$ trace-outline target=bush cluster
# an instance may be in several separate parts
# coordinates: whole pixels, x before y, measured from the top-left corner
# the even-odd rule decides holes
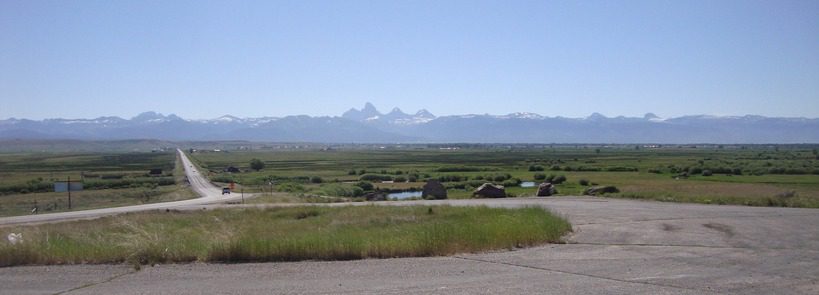
[[[392,181],[393,177],[389,175],[373,174],[364,174],[359,177],[359,180],[366,181],[376,182],[385,181]]]

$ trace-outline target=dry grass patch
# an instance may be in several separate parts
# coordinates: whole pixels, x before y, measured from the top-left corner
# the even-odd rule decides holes
[[[123,263],[144,264],[194,261],[217,262],[328,260],[448,255],[458,253],[522,247],[560,241],[561,236],[572,229],[568,222],[541,208],[506,209],[481,207],[417,206],[410,207],[351,206],[347,207],[302,207],[259,209],[231,209],[191,212],[156,212],[128,214],[96,220],[1,229],[0,233],[4,236],[12,232],[23,234],[24,242],[13,246],[3,241],[0,245],[0,265],[103,263]]]

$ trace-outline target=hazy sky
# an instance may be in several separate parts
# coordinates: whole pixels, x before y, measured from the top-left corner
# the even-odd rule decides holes
[[[796,116],[819,117],[819,1],[531,1],[261,1],[257,2],[155,1],[60,1],[0,0],[0,118],[81,118],[114,115],[128,118],[147,110],[176,114],[186,118],[211,118],[226,114],[248,117],[300,114],[336,115],[370,101],[385,112],[396,106],[410,113],[423,107],[438,115],[450,114],[532,112],[550,116],[584,117],[595,111],[610,116],[640,116],[648,111],[666,117],[690,114]]]

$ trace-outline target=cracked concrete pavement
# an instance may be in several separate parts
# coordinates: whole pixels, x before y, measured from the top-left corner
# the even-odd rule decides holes
[[[367,294],[380,293],[439,293],[456,294],[495,293],[634,294],[819,294],[819,210],[666,203],[584,197],[559,197],[543,199],[530,198],[487,200],[460,200],[393,202],[379,203],[386,205],[429,205],[436,204],[497,206],[502,207],[543,206],[570,219],[576,232],[565,238],[568,244],[551,244],[532,248],[465,254],[448,257],[377,259],[353,261],[232,264],[188,264],[145,266],[139,272],[126,265],[33,266],[0,268],[0,294],[194,294],[299,293]]]

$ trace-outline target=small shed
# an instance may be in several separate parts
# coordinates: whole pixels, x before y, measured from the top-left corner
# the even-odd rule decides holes
[[[552,184],[548,182],[543,182],[545,183],[541,183],[538,187],[537,196],[541,197],[550,196],[554,194],[555,194],[555,188]]]
[[[231,166],[229,166],[224,169],[224,172],[235,173],[239,173],[240,171],[237,167]]]
[[[485,183],[479,187],[473,192],[473,196],[488,198],[506,198],[505,188],[500,185],[495,185],[491,183]]]
[[[422,197],[424,199],[447,199],[447,190],[439,181],[435,180],[430,180],[423,186]]]

